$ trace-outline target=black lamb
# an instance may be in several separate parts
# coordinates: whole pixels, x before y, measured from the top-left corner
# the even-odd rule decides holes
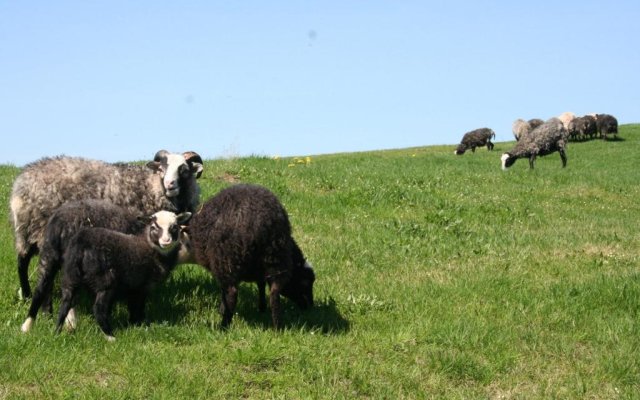
[[[286,211],[276,196],[265,188],[255,185],[241,184],[224,189],[203,204],[202,208],[193,218],[189,227],[194,254],[196,262],[211,271],[221,286],[221,301],[222,327],[226,329],[231,322],[237,300],[238,286],[241,281],[257,282],[259,294],[259,310],[266,311],[265,284],[269,285],[270,293],[269,297],[273,324],[276,329],[281,327],[280,295],[287,297],[296,303],[302,310],[313,305],[313,285],[315,278],[314,271],[306,261],[300,249],[292,237],[290,223]]]
[[[143,219],[147,222],[144,231],[137,235],[130,235],[102,228],[81,228],[71,240],[64,253],[61,284],[62,296],[56,331],[60,331],[67,315],[75,302],[80,288],[84,286],[95,294],[93,312],[97,322],[109,341],[114,340],[109,319],[112,306],[116,299],[123,297],[127,300],[130,322],[136,324],[142,322],[145,317],[145,303],[148,292],[153,285],[165,279],[180,261],[180,251],[184,237],[180,227],[190,219],[191,213],[185,212],[178,215],[167,211],[161,211]],[[28,331],[36,316],[29,316],[23,325],[23,332]]]
[[[562,162],[564,168],[566,165],[567,159],[565,151],[567,136],[567,132],[562,123],[558,118],[552,118],[518,141],[512,150],[503,154],[501,158],[503,171],[514,164],[517,159],[522,158],[528,158],[531,170],[534,168],[534,162],[537,156],[543,156],[559,151]]]
[[[486,145],[488,150],[492,150],[495,145],[491,142],[491,138],[495,138],[495,134],[494,131],[488,128],[481,128],[465,133],[462,139],[455,152],[456,155],[460,155],[464,154],[466,150],[470,149],[475,152],[476,147],[481,147]]]
[[[64,250],[74,235],[83,227],[99,227],[130,234],[137,234],[143,231],[145,226],[138,217],[131,212],[108,201],[91,199],[66,203],[54,211],[45,228],[43,242],[38,266],[39,274],[39,280],[34,292],[29,312],[29,316],[34,318],[41,306],[47,312],[52,312],[51,301],[51,295],[55,276],[60,269],[62,263]]]

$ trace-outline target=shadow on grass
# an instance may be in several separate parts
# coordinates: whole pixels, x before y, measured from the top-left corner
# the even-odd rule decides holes
[[[179,326],[189,320],[200,319],[214,321],[218,328],[221,320],[219,312],[220,296],[220,287],[212,276],[205,269],[196,273],[188,272],[175,274],[171,279],[155,288],[149,298],[147,306],[147,321],[152,323],[161,322]],[[339,313],[334,298],[322,299],[316,299],[314,307],[303,311],[286,298],[281,296],[283,328],[307,331],[319,331],[325,334],[340,334],[348,331],[351,324]],[[242,282],[239,288],[238,299],[234,320],[241,319],[251,326],[267,329],[271,329],[272,325],[271,313],[269,308],[264,312],[258,311],[258,298],[257,285],[249,282]],[[208,314],[195,319],[191,314],[200,312]]]

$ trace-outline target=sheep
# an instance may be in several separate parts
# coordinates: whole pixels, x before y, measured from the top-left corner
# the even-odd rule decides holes
[[[566,141],[566,131],[561,121],[557,118],[552,118],[531,132],[531,134],[526,136],[516,143],[515,147],[510,151],[503,154],[501,158],[502,164],[502,169],[505,170],[515,163],[518,158],[529,158],[530,169],[534,169],[534,162],[537,156],[544,156],[552,153],[558,151],[560,154],[563,166],[566,167],[567,158],[565,153]]]
[[[315,280],[315,273],[291,235],[291,228],[286,210],[275,195],[264,187],[247,184],[240,184],[226,188],[204,203],[201,210],[194,216],[189,226],[194,256],[196,263],[202,265],[214,275],[221,287],[221,300],[220,311],[222,318],[221,326],[224,330],[230,325],[237,301],[238,286],[241,281],[257,282],[259,294],[258,302],[260,311],[266,311],[265,282],[271,288],[269,296],[273,326],[278,330],[281,326],[280,294],[287,297],[303,309],[313,306],[313,284]]]
[[[495,134],[494,131],[488,128],[480,128],[475,130],[465,133],[460,144],[458,146],[454,154],[459,155],[465,154],[463,153],[470,148],[474,153],[476,148],[486,145],[488,150],[493,150],[494,145],[491,141],[491,137],[495,138]]]
[[[580,134],[578,126],[581,121],[581,117],[576,117],[568,123],[567,134],[568,132],[568,138],[571,140],[577,140],[583,137]]]
[[[196,152],[188,152],[181,154],[170,153],[165,150],[159,150],[152,161],[144,165],[131,165],[120,163],[111,164],[100,161],[74,157],[62,156],[41,159],[25,166],[14,182],[10,198],[11,220],[14,230],[21,298],[27,298],[31,296],[28,274],[29,260],[41,250],[44,239],[44,232],[46,224],[53,211],[65,202],[84,199],[105,199],[140,214],[148,215],[159,210],[178,212],[186,211],[194,212],[199,202],[199,187],[196,180],[201,174],[203,169],[202,159]]]
[[[564,112],[559,116],[557,117],[562,123],[566,131],[567,129],[568,131],[569,122],[576,118],[575,114],[571,112]]]
[[[518,119],[513,122],[512,127],[512,131],[517,142],[520,138],[529,133],[532,129],[530,123],[521,119]]]
[[[44,238],[38,266],[39,280],[33,295],[29,315],[35,317],[40,308],[48,312],[52,312],[51,301],[51,295],[54,279],[62,263],[64,250],[73,236],[83,227],[100,227],[130,234],[138,234],[144,229],[144,225],[134,213],[105,200],[90,199],[70,202],[64,204],[55,210],[49,219],[44,232]],[[70,320],[73,321],[73,313],[70,313]]]
[[[168,211],[160,211],[149,217],[141,217],[146,225],[142,233],[130,235],[103,228],[89,227],[81,228],[70,241],[64,253],[61,284],[62,298],[55,331],[60,332],[63,324],[75,302],[80,288],[84,286],[92,291],[95,296],[93,311],[96,320],[109,342],[115,340],[109,319],[113,303],[120,297],[126,298],[129,312],[129,321],[133,324],[139,324],[145,320],[145,304],[148,293],[153,284],[163,281],[180,261],[180,257],[183,237],[180,225],[184,224],[192,217],[189,211],[177,215]],[[22,326],[22,332],[28,332],[37,316],[30,314]]]
[[[545,122],[541,119],[535,118],[527,121],[531,127],[531,131],[532,130],[538,127],[544,123]]]
[[[608,134],[613,134],[617,139],[618,129],[618,122],[616,118],[611,115],[607,114],[598,114],[596,119],[597,127],[597,131],[602,139],[606,140]]]
[[[569,137],[575,139],[592,139],[595,135],[597,131],[596,120],[594,116],[588,115],[584,115],[586,116],[576,118],[569,123],[569,130],[568,128]]]

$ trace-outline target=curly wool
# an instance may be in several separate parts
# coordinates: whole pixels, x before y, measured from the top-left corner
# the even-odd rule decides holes
[[[303,308],[314,304],[311,289],[315,277],[312,269],[308,267],[302,253],[292,237],[287,212],[274,194],[265,188],[255,185],[240,184],[223,190],[203,204],[202,208],[193,218],[189,227],[195,261],[213,273],[222,288],[223,294],[222,298],[223,328],[231,322],[239,281],[257,282],[259,290],[259,305],[261,310],[265,309],[265,282],[271,287],[270,298],[273,323],[276,328],[280,323],[279,294],[287,296]]]
[[[487,146],[487,150],[492,150],[494,146],[490,139],[495,137],[494,131],[488,128],[480,128],[475,130],[465,133],[462,139],[455,152],[455,154],[460,155],[464,154],[466,150],[471,149],[473,153],[477,147]]]
[[[534,130],[517,142],[513,149],[503,154],[502,159],[503,165],[503,169],[510,167],[518,158],[529,158],[530,168],[534,168],[534,162],[536,157],[550,154],[557,151],[559,152],[563,163],[563,167],[566,166],[566,157],[565,150],[567,138],[567,132],[562,123],[558,118],[552,118]]]

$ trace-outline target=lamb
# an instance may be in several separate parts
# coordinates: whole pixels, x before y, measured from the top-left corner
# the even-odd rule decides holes
[[[184,212],[178,215],[168,211],[159,211],[151,216],[143,218],[146,226],[142,233],[135,235],[129,235],[103,228],[82,227],[70,241],[64,253],[61,284],[62,292],[62,299],[55,332],[60,332],[61,328],[76,300],[80,287],[85,286],[95,294],[93,312],[97,322],[108,340],[115,340],[109,318],[113,303],[121,296],[126,298],[129,312],[129,319],[132,324],[139,324],[145,320],[145,304],[148,293],[153,284],[163,281],[180,261],[180,254],[182,235],[181,226],[191,218],[191,212]],[[23,332],[28,332],[35,319],[35,315],[30,314],[22,327]]]
[[[465,133],[460,144],[458,146],[454,154],[459,155],[465,154],[463,153],[470,148],[474,153],[476,148],[486,145],[488,150],[493,150],[494,145],[491,141],[491,137],[495,138],[495,134],[494,131],[488,128],[480,128],[475,130]]]
[[[221,325],[224,330],[230,325],[237,301],[238,287],[241,281],[256,282],[258,286],[260,311],[266,310],[265,283],[271,288],[269,296],[273,326],[277,329],[281,327],[280,295],[287,297],[303,309],[313,306],[313,284],[315,280],[315,273],[291,235],[291,229],[287,213],[277,197],[267,189],[256,185],[240,184],[225,189],[204,203],[202,209],[193,218],[189,226],[195,261],[207,269],[215,276],[221,287],[221,302],[220,311],[222,315]]]
[[[530,169],[534,169],[534,162],[537,156],[544,156],[552,153],[558,151],[560,154],[563,166],[566,167],[567,158],[565,151],[567,133],[561,121],[557,118],[552,118],[516,143],[515,147],[510,151],[503,154],[501,158],[502,162],[502,169],[505,170],[514,164],[517,159],[522,158],[529,158]]]
[[[523,136],[528,134],[532,129],[530,123],[521,119],[518,119],[513,122],[512,127],[512,131],[516,140],[516,141],[520,140]]]
[[[14,182],[10,198],[11,220],[14,228],[21,296],[25,298],[31,295],[28,274],[29,260],[40,251],[43,244],[45,226],[53,211],[66,202],[85,199],[105,199],[139,214],[148,215],[159,210],[166,210],[178,213],[185,211],[194,212],[199,202],[199,187],[196,180],[201,175],[203,168],[202,158],[195,152],[176,154],[161,150],[156,153],[154,160],[145,165],[111,164],[100,161],[81,158],[62,156],[41,159],[26,166]]]
[[[38,284],[33,294],[29,315],[34,318],[40,308],[48,312],[52,312],[51,301],[51,295],[54,279],[62,264],[64,250],[75,234],[83,227],[100,227],[124,233],[135,234],[142,232],[145,226],[135,214],[106,200],[89,199],[69,202],[64,204],[54,211],[47,224],[44,233],[44,238],[38,266],[39,274]]]
[[[617,138],[618,130],[618,122],[616,118],[611,115],[607,114],[598,114],[596,119],[597,127],[597,131],[602,139],[607,139],[607,135],[612,134]]]

